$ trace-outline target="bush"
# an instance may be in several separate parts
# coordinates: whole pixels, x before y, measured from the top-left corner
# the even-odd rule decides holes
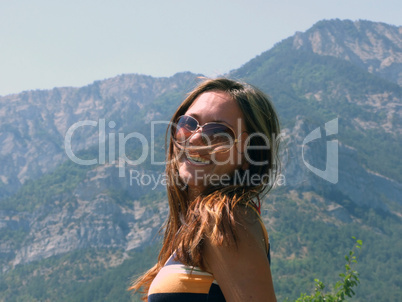
[[[355,295],[354,287],[357,287],[360,282],[358,277],[359,273],[353,269],[357,262],[357,258],[355,255],[356,249],[361,249],[362,245],[362,240],[357,240],[354,236],[353,238],[356,242],[351,251],[345,257],[346,261],[345,268],[345,273],[339,274],[341,280],[335,283],[333,290],[329,293],[324,293],[325,286],[324,283],[317,279],[315,279],[315,290],[313,295],[302,294],[295,302],[325,302],[323,301],[333,302],[346,301],[346,297],[350,298]]]

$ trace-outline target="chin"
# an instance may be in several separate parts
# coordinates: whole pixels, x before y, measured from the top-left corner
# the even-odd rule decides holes
[[[207,172],[199,167],[198,168],[190,166],[183,164],[179,169],[179,176],[180,178],[188,187],[193,189],[198,188],[203,188],[207,185],[205,183],[205,175],[207,175]]]

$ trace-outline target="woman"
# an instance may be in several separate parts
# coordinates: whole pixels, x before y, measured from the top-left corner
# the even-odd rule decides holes
[[[163,244],[157,264],[136,281],[130,289],[137,291],[142,288],[145,300],[152,302],[159,301],[276,301],[269,264],[269,246],[267,233],[259,214],[260,198],[270,190],[275,180],[278,163],[276,139],[280,132],[278,119],[271,103],[264,94],[252,86],[231,80],[221,78],[212,80],[206,80],[193,90],[178,108],[171,120],[169,147],[167,154],[166,174],[168,178],[167,190],[170,210],[165,229]]]

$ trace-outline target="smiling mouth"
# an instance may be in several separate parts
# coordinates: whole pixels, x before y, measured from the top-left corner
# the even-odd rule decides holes
[[[186,156],[189,161],[196,164],[204,164],[206,165],[211,163],[211,161],[200,157],[198,156],[192,156],[188,154]]]

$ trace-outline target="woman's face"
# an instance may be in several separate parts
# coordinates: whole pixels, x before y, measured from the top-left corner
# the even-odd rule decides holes
[[[224,92],[216,91],[212,91],[203,93],[195,99],[193,103],[185,113],[185,115],[194,117],[201,126],[207,123],[218,122],[226,125],[233,129],[235,137],[241,140],[228,151],[210,154],[204,151],[199,151],[193,150],[185,152],[181,149],[175,149],[178,156],[178,164],[179,176],[188,186],[190,198],[194,198],[202,192],[209,185],[217,186],[231,184],[230,180],[238,169],[247,169],[248,165],[245,161],[243,154],[245,137],[247,137],[243,114],[236,102],[229,95]],[[191,147],[203,145],[202,136],[199,129],[190,138],[186,143]]]

